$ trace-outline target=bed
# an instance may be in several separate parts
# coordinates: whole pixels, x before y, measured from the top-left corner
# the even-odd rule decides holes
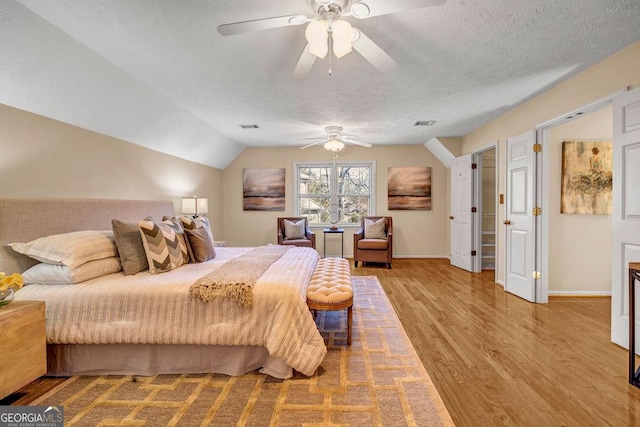
[[[256,369],[278,378],[290,378],[294,370],[311,376],[325,357],[326,347],[305,302],[306,288],[318,258],[317,252],[308,248],[291,248],[264,271],[253,287],[253,306],[244,308],[226,297],[204,302],[189,295],[189,287],[200,277],[249,252],[252,248],[231,248],[215,248],[216,257],[206,262],[187,264],[162,274],[151,274],[148,270],[130,276],[119,272],[71,285],[27,285],[16,294],[16,300],[41,300],[46,302],[48,374],[58,376],[85,374],[151,375],[163,373],[218,373],[240,375]],[[173,204],[165,201],[142,201],[75,199],[0,199],[0,272],[22,272],[38,262],[7,247],[8,243],[30,241],[39,237],[82,230],[110,230],[113,217],[125,221],[135,221],[147,217],[173,216]]]

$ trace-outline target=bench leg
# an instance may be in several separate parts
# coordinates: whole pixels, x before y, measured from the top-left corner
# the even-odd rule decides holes
[[[347,344],[351,346],[352,340],[352,306],[349,306],[348,309],[347,330]]]

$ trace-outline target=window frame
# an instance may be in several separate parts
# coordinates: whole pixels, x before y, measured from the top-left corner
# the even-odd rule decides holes
[[[330,194],[329,192],[330,203],[337,204],[339,194],[335,191],[338,187],[337,183],[338,179],[337,171],[340,166],[350,166],[359,167],[366,166],[370,168],[370,179],[369,208],[366,216],[376,216],[376,160],[366,161],[343,161],[333,160],[324,162],[314,161],[297,161],[293,163],[293,176],[294,180],[293,203],[293,216],[302,216],[300,213],[300,179],[299,168],[304,167],[327,167],[331,168]],[[336,226],[347,229],[360,227],[360,223],[342,223],[338,222]],[[332,225],[327,221],[326,223],[309,223],[309,227],[314,228],[326,228]]]

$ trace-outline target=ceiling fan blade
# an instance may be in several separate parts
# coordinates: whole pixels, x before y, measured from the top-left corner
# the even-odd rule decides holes
[[[299,60],[294,70],[292,75],[294,79],[302,79],[307,76],[311,69],[317,57],[309,52],[309,44],[307,43]]]
[[[309,21],[310,19],[303,15],[288,15],[290,16],[285,16],[269,18],[218,25],[218,31],[221,35],[226,36],[249,32],[258,31],[296,25],[301,25]]]
[[[322,139],[324,140],[317,141],[302,147],[301,148],[301,149],[305,149],[319,144],[324,143],[328,141],[328,139]]]
[[[348,143],[364,147],[369,148],[373,147],[372,146],[372,144],[360,141],[356,139],[352,138],[343,138],[343,141]]]
[[[354,28],[354,29],[359,35],[358,39],[352,43],[352,47],[373,65],[377,69],[382,73],[389,72],[397,66],[397,62],[394,60],[375,43],[363,33],[361,31]]]
[[[397,0],[393,1],[385,0],[363,0],[352,3],[350,10],[350,14],[356,18],[361,19],[411,10],[435,6],[443,4],[447,1],[445,0]]]

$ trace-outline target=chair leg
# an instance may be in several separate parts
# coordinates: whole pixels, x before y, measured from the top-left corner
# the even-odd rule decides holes
[[[387,268],[390,269],[391,269],[391,263],[387,263]]]
[[[358,261],[354,260],[354,268],[357,268],[358,266]]]

